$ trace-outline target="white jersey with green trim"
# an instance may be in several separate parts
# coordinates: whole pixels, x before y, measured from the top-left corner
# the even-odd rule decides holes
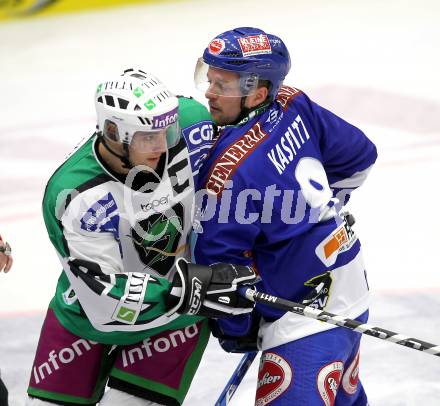
[[[49,234],[64,267],[51,306],[60,322],[74,334],[100,342],[115,344],[129,344],[164,330],[178,328],[192,324],[201,318],[181,315],[167,309],[166,302],[174,270],[174,261],[181,256],[189,257],[188,236],[191,230],[193,218],[194,178],[199,169],[195,165],[194,152],[188,142],[185,130],[210,125],[207,110],[192,99],[179,98],[179,107],[183,112],[191,110],[191,121],[184,113],[181,122],[183,136],[179,144],[163,155],[159,164],[163,167],[162,177],[133,168],[127,176],[124,182],[107,168],[97,154],[97,139],[94,135],[82,146],[54,173],[47,186],[43,204],[44,217]],[[212,141],[212,137],[205,137],[198,149],[204,152]]]

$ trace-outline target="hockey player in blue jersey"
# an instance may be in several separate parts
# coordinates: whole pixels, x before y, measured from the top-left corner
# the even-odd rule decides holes
[[[282,84],[290,68],[289,52],[281,39],[256,28],[243,27],[222,33],[212,40],[197,63],[195,74],[196,86],[204,90],[212,116],[217,125],[217,138],[200,172],[200,206],[194,254],[197,263],[209,265],[215,262],[224,262],[254,266],[262,279],[257,286],[260,291],[363,321],[368,319],[368,287],[360,243],[341,207],[349,198],[351,191],[362,184],[377,157],[375,145],[360,130],[312,101],[300,90]],[[360,335],[354,332],[258,304],[253,316],[242,315],[216,322],[214,331],[225,347],[233,351],[251,340],[252,331],[258,331],[258,346],[262,350],[255,405],[311,405],[366,406],[367,397],[359,379],[359,355]]]

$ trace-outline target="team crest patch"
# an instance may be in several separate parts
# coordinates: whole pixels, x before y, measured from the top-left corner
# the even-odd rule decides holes
[[[260,363],[258,378],[255,406],[264,406],[280,396],[281,394],[285,392],[292,382],[293,374],[291,367],[285,359],[274,353],[263,353]]]
[[[210,53],[216,55],[220,54],[225,48],[225,43],[223,39],[219,38],[214,38],[216,39],[212,40],[208,47]]]
[[[317,378],[317,387],[321,397],[324,402],[325,406],[333,406],[335,401],[336,396],[342,376],[343,370],[343,363],[339,361],[335,361],[323,367],[319,372]]]
[[[352,395],[356,393],[358,385],[359,379],[359,351],[356,356],[350,365],[345,372],[342,381],[342,386],[344,390],[347,394]]]

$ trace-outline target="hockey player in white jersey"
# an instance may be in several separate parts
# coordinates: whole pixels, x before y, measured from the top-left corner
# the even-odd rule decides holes
[[[235,293],[239,283],[252,282],[255,277],[252,269],[221,264],[214,267],[197,267],[185,262],[189,257],[187,238],[192,225],[194,184],[202,158],[212,143],[212,127],[209,114],[204,107],[192,99],[174,96],[156,77],[143,71],[128,69],[123,75],[99,84],[95,96],[98,130],[59,167],[48,182],[43,201],[43,213],[48,233],[62,264],[63,268],[43,325],[28,388],[28,405],[109,405],[179,405],[183,402],[208,340],[209,334],[205,317],[245,313],[252,310],[253,304]],[[206,301],[214,286],[226,288],[229,304],[216,303],[215,296]]]

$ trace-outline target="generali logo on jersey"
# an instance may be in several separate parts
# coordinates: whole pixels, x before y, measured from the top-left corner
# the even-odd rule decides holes
[[[280,396],[291,384],[293,374],[290,366],[286,360],[277,354],[268,352],[262,356],[258,377],[256,399],[255,406],[264,406]]]
[[[206,186],[207,192],[216,195],[220,197],[225,186],[225,182],[230,179],[236,170],[252,152],[265,138],[268,134],[262,130],[260,123],[256,123],[249,131],[235,142],[227,147],[219,156],[211,168],[207,180]]]
[[[262,54],[267,54],[272,52],[271,46],[268,37],[264,33],[259,35],[254,35],[241,38],[237,39],[241,48],[244,57]]]

